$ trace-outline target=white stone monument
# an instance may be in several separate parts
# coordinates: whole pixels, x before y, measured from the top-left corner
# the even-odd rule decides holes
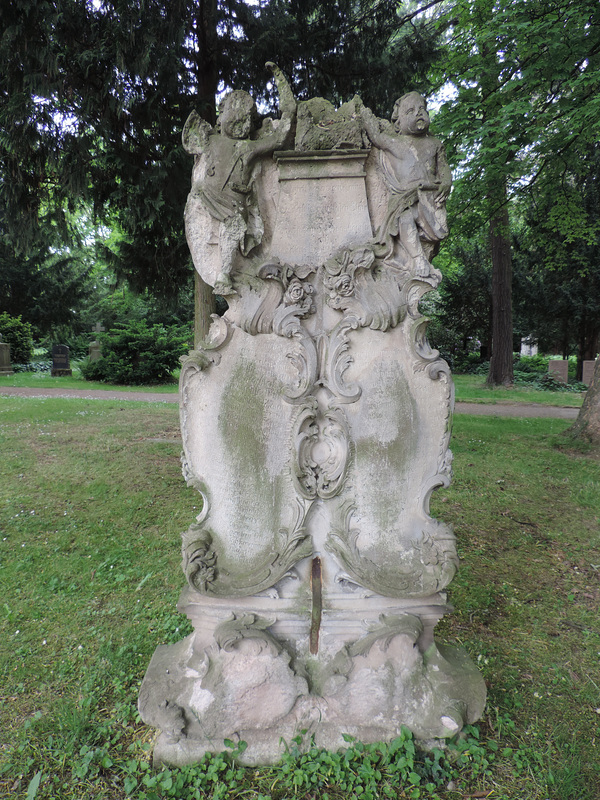
[[[183,568],[187,581],[178,606],[193,622],[194,632],[180,643],[157,648],[141,688],[139,706],[143,720],[161,729],[154,761],[183,765],[224,747],[224,739],[245,740],[244,764],[273,763],[281,756],[283,743],[302,733],[329,750],[345,746],[344,733],[366,742],[392,739],[407,725],[419,739],[429,741],[452,735],[483,714],[486,693],[482,678],[463,650],[436,643],[433,627],[449,610],[445,590],[459,566],[452,529],[429,515],[431,492],[450,483],[450,432],[454,390],[447,365],[428,344],[418,302],[442,277],[430,263],[446,233],[444,204],[452,181],[441,143],[431,135],[424,100],[413,92],[398,101],[391,124],[378,119],[356,98],[337,112],[322,99],[296,104],[279,71],[273,66],[280,93],[282,119],[254,126],[256,110],[249,95],[236,91],[222,102],[219,128],[213,130],[193,114],[184,131],[184,145],[195,157],[193,184],[186,211],[186,231],[198,273],[227,296],[229,310],[215,319],[207,342],[184,359],[180,382],[184,477],[202,497],[202,512],[183,535]]]

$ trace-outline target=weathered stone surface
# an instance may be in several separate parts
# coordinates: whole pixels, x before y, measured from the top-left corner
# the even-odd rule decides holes
[[[447,366],[427,342],[418,300],[441,280],[429,262],[445,233],[444,202],[451,185],[440,142],[428,135],[428,119],[421,99],[410,96],[399,103],[395,127],[377,119],[356,99],[338,115],[319,99],[298,108],[295,150],[256,149],[260,133],[236,150],[224,133],[208,131],[193,117],[183,137],[197,159],[186,217],[187,233],[197,269],[219,292],[227,287],[229,308],[223,319],[215,316],[209,339],[183,361],[180,386],[184,476],[202,496],[202,512],[183,534],[183,567],[188,583],[178,606],[193,623],[194,633],[180,644],[157,649],[142,686],[139,708],[144,719],[162,730],[155,752],[156,761],[182,765],[222,747],[224,738],[246,740],[245,764],[276,762],[283,744],[304,730],[325,748],[343,747],[345,733],[369,742],[395,737],[404,724],[425,741],[451,735],[483,713],[485,684],[464,652],[435,643],[435,625],[449,609],[444,591],[458,568],[453,531],[428,513],[431,492],[450,483],[450,430],[454,390]],[[260,217],[261,236],[246,248],[241,233],[226,251],[217,219],[204,198],[207,153],[221,177],[238,168],[238,160],[253,157],[249,180]],[[251,105],[242,96],[227,122],[231,131],[246,131]],[[274,70],[288,108],[276,138],[287,141],[295,115],[281,75]],[[241,215],[248,234],[250,206]]]

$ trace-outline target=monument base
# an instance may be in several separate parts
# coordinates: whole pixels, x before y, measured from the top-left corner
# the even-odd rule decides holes
[[[72,376],[72,370],[70,369],[51,369],[51,376],[54,377],[59,377]]]
[[[6,368],[0,368],[0,376],[9,376],[14,375],[14,371],[12,369]]]
[[[311,617],[288,599],[260,596],[235,600],[206,597],[186,588],[179,605],[193,622],[195,632],[177,644],[157,647],[140,689],[139,708],[143,721],[162,730],[154,749],[154,762],[177,766],[198,762],[206,752],[222,752],[225,738],[249,745],[239,757],[241,764],[252,765],[277,763],[290,741],[300,735],[308,748],[313,740],[316,745],[334,751],[347,745],[347,735],[365,743],[393,740],[405,725],[423,743],[446,738],[480,717],[485,705],[486,689],[482,678],[464,650],[435,643],[432,628],[448,608],[443,594],[407,601],[381,597],[333,597],[324,603],[318,650],[311,646]],[[349,613],[354,606],[361,609],[360,616]]]

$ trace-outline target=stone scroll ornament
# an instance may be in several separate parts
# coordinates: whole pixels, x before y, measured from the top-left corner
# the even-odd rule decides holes
[[[183,359],[180,382],[183,477],[201,497],[202,511],[183,534],[182,565],[187,582],[177,607],[192,621],[194,632],[178,644],[158,647],[142,684],[139,706],[143,720],[161,730],[154,753],[156,763],[187,764],[224,747],[224,738],[248,743],[240,759],[246,764],[276,763],[286,742],[300,735],[328,749],[343,747],[346,734],[365,742],[393,739],[405,725],[422,741],[448,738],[483,714],[485,683],[464,651],[434,641],[434,626],[449,610],[445,591],[459,566],[452,529],[429,514],[431,492],[449,484],[451,474],[450,429],[454,397],[448,366],[428,344],[419,299],[438,285],[442,275],[431,263],[447,233],[445,206],[452,182],[441,142],[430,134],[425,99],[412,92],[397,100],[390,122],[379,119],[357,98],[337,109],[321,98],[297,103],[280,69],[269,63],[280,98],[280,118],[260,120],[252,97],[237,90],[223,97],[215,128],[192,113],[183,130],[183,146],[194,158],[192,185],[185,213],[186,234],[197,272],[227,300],[228,310],[214,321],[207,339]]]

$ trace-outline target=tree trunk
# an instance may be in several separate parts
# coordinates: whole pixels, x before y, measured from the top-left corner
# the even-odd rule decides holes
[[[583,404],[574,425],[567,430],[567,434],[573,437],[591,442],[596,445],[600,445],[600,358],[596,364],[593,376],[592,381],[585,395]]]
[[[505,203],[495,214],[490,223],[490,239],[492,263],[492,353],[487,381],[487,385],[510,385],[513,381],[513,334],[512,311],[512,258],[508,209]]]

